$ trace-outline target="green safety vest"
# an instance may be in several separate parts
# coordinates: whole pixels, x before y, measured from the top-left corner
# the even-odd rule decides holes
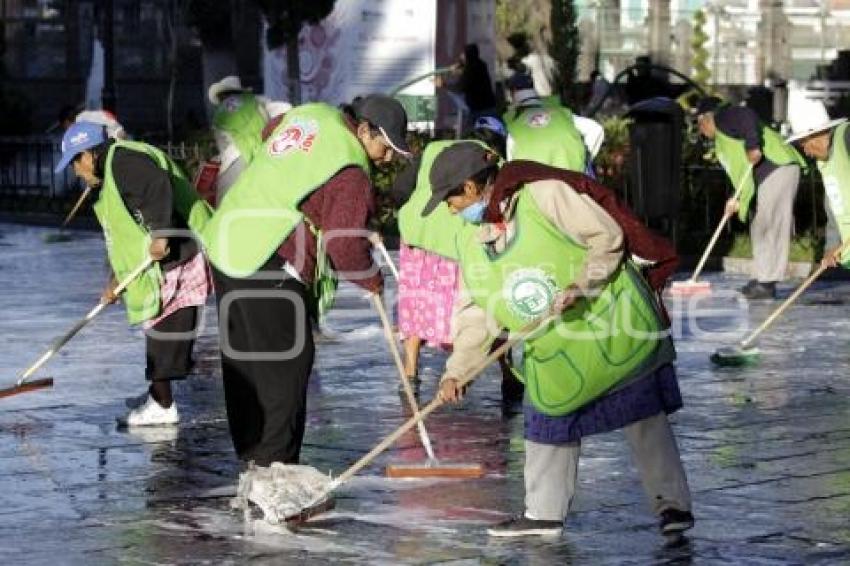
[[[408,201],[398,211],[398,223],[400,235],[405,244],[457,261],[457,245],[455,238],[465,227],[475,230],[474,226],[464,221],[460,215],[452,214],[445,202],[440,203],[426,218],[421,216],[422,211],[432,195],[432,189],[430,181],[430,173],[434,160],[443,150],[457,143],[466,142],[471,140],[431,141],[423,152],[415,188]],[[485,144],[477,142],[486,148]]]
[[[825,191],[830,208],[834,216],[843,242],[850,238],[850,158],[845,140],[845,133],[849,124],[844,122],[833,131],[831,154],[826,161],[821,161],[817,164],[822,176]],[[845,267],[850,268],[850,250],[842,255],[842,263]]]
[[[526,340],[521,378],[536,409],[547,415],[560,416],[574,411],[603,395],[618,384],[645,375],[673,358],[672,344],[663,334],[663,325],[650,290],[632,265],[627,261],[617,269],[598,297],[588,299],[582,298],[540,334]],[[520,193],[515,216],[516,235],[503,252],[494,255],[471,234],[466,235],[459,245],[460,261],[465,285],[476,303],[490,312],[501,326],[513,331],[546,315],[558,291],[569,286],[582,270],[588,250],[564,234],[543,215],[531,195],[524,191]]]
[[[151,236],[146,227],[139,225],[127,209],[116,185],[112,170],[112,161],[116,149],[121,148],[145,154],[168,173],[171,183],[174,209],[196,234],[211,216],[211,207],[197,193],[180,168],[162,151],[146,143],[127,141],[115,141],[109,149],[106,158],[103,183],[93,209],[104,231],[109,262],[117,280],[121,281],[148,258]],[[154,262],[148,269],[127,286],[122,296],[130,324],[136,324],[157,316],[160,311],[160,288],[162,273],[158,263]]]
[[[736,190],[743,184],[739,197],[740,207],[738,214],[739,218],[743,223],[747,221],[750,205],[755,192],[754,174],[748,171],[751,165],[747,158],[744,140],[731,137],[725,134],[717,128],[715,138],[715,149],[718,159]],[[796,163],[802,168],[806,169],[806,163],[802,156],[776,132],[765,125],[761,125],[761,129],[763,144],[762,151],[765,158],[780,166]]]
[[[281,243],[304,219],[298,207],[304,199],[344,168],[354,165],[369,173],[369,159],[360,142],[350,130],[341,111],[327,104],[313,103],[294,108],[274,130],[250,164],[227,192],[201,235],[208,258],[218,269],[232,277],[244,278],[254,274],[274,253]]]
[[[513,138],[512,160],[529,160],[572,171],[585,172],[587,163],[587,150],[580,132],[575,125],[572,112],[565,107],[549,103],[539,106],[512,109],[507,112],[504,117],[508,133]]]
[[[260,109],[260,103],[252,93],[242,93],[237,95],[228,96],[216,109],[213,115],[213,123],[214,127],[228,133],[233,140],[242,158],[246,165],[250,163],[256,153],[262,145],[262,132],[266,123],[266,119]]]

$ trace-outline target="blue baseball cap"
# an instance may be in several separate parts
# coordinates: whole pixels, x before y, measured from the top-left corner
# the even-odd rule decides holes
[[[101,125],[90,122],[83,121],[72,124],[67,130],[63,136],[61,147],[62,155],[59,163],[55,169],[55,173],[61,173],[73,160],[77,155],[84,151],[97,146],[107,141],[107,136],[105,128]]]
[[[504,137],[507,137],[507,131],[502,121],[495,117],[489,116],[482,116],[477,118],[473,125],[473,129],[486,129],[494,132]]]

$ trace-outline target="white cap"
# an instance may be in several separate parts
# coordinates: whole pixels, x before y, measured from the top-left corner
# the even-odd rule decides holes
[[[220,95],[226,92],[250,92],[251,88],[244,88],[241,84],[241,79],[237,76],[227,76],[210,86],[208,90],[208,97],[211,103],[215,105],[219,104],[221,102]]]
[[[123,127],[112,113],[106,110],[86,110],[79,113],[75,118],[75,122],[88,122],[103,126],[106,130],[108,138],[116,139],[126,139],[127,135]]]
[[[825,106],[822,101],[818,101],[807,98],[801,93],[792,92],[789,96],[789,119],[793,135],[787,138],[786,142],[791,143],[820,132],[828,130],[846,121],[846,118],[830,120]]]

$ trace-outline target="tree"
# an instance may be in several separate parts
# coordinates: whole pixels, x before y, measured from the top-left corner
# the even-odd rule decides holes
[[[570,93],[575,82],[580,45],[580,41],[576,19],[576,12],[573,0],[552,0],[551,7],[550,21],[552,40],[549,48],[550,54],[556,63],[555,74],[555,83],[557,91],[561,94],[562,99],[571,99]]]
[[[237,74],[237,69],[232,27],[233,0],[189,0],[187,23],[195,27],[201,40],[203,76],[205,88],[224,76]]]
[[[299,34],[304,24],[316,24],[329,15],[333,9],[336,0],[253,0],[262,10],[268,24],[266,35],[266,43],[269,50],[285,46],[287,54],[287,71],[291,104],[297,104],[301,103],[300,80],[300,67],[298,47],[298,40]]]
[[[708,40],[708,36],[705,31],[706,18],[704,10],[697,10],[693,16],[693,28],[692,37],[690,42],[692,57],[692,71],[691,76],[694,82],[707,91],[709,82],[711,77],[711,73],[707,63],[709,53],[705,46]]]

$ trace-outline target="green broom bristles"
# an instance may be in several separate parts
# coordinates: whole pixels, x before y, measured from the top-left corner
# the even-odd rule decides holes
[[[72,240],[72,235],[60,232],[59,233],[47,234],[43,238],[46,243],[51,243],[66,242]]]
[[[719,366],[736,367],[746,366],[756,364],[760,357],[760,350],[756,347],[743,348],[739,347],[728,347],[718,349],[710,358],[712,362]]]

